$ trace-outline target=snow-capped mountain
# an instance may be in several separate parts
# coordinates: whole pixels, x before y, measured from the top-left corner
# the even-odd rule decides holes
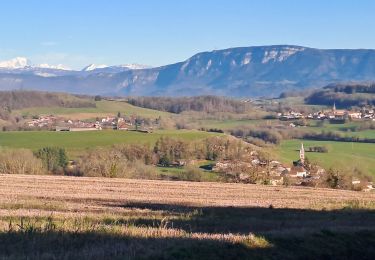
[[[50,65],[46,63],[41,64],[37,65],[32,64],[30,60],[25,57],[17,57],[9,60],[1,61],[0,62],[0,69],[5,70],[24,70],[43,69],[64,70],[71,70],[71,69],[61,64],[55,65]]]
[[[115,66],[112,67],[119,67],[126,68],[131,70],[146,69],[151,68],[151,66],[140,64],[133,63],[131,64],[126,64]]]
[[[31,65],[30,61],[27,58],[23,57],[17,57],[12,59],[4,61],[0,61],[0,68],[7,69],[17,69],[24,68]]]
[[[329,49],[325,50],[291,45],[275,45],[273,46],[262,46],[233,48],[199,53],[184,61],[155,68],[144,68],[144,66],[134,65],[105,66],[96,65],[86,67],[85,71],[69,71],[29,66],[30,62],[20,59],[10,62],[0,62],[6,67],[19,68],[5,71],[0,68],[0,89],[16,89],[20,88],[53,91],[61,91],[84,94],[137,95],[143,95],[186,96],[211,94],[242,97],[271,96],[278,96],[281,92],[321,87],[339,81],[368,81],[375,80],[375,50],[363,49]]]
[[[105,65],[104,64],[98,65],[94,64],[90,64],[82,69],[82,71],[86,72],[95,73],[116,73],[131,70],[136,70],[152,68],[150,66],[138,64],[127,64],[111,66]]]
[[[82,69],[82,71],[92,71],[98,69],[107,68],[108,66],[109,65],[100,64],[102,65],[91,64],[87,66]]]

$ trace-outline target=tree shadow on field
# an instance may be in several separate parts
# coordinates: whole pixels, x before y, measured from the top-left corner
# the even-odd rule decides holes
[[[281,208],[239,207],[194,207],[168,204],[142,203],[129,203],[125,204],[111,204],[112,207],[119,207],[137,209],[147,209],[151,211],[161,211],[166,213],[166,215],[183,214],[188,217],[186,217],[169,220],[170,226],[190,232],[221,233],[228,233],[245,234],[254,233],[266,235],[270,233],[277,234],[289,233],[294,234],[299,234],[309,232],[319,232],[322,230],[341,230],[354,229],[358,230],[375,228],[375,210],[353,209],[329,210],[331,211]],[[140,218],[134,220],[133,224],[151,226],[155,221],[155,219]]]
[[[291,209],[236,207],[195,207],[176,205],[148,203],[137,203],[115,204],[103,202],[106,206],[148,210],[152,212],[161,212],[166,216],[181,216],[167,220],[168,224],[162,228],[170,228],[181,229],[197,235],[205,232],[208,236],[162,236],[155,238],[145,236],[124,234],[120,232],[106,232],[100,229],[86,232],[70,232],[54,230],[46,232],[10,232],[0,233],[0,259],[143,259],[373,259],[375,252],[375,211],[370,210],[347,209],[331,211],[322,211]],[[217,234],[240,234],[245,235],[254,234],[254,241],[250,238],[239,242],[213,239],[208,237]],[[145,228],[150,227],[155,227],[155,219],[146,215],[132,220],[132,225]],[[106,225],[111,226],[110,220],[106,220]],[[116,218],[116,225],[122,225]],[[124,224],[130,224],[124,220]]]
[[[152,238],[106,233],[98,231],[81,233],[51,231],[44,233],[35,232],[27,233],[0,233],[0,259],[7,259],[373,259],[375,252],[375,233],[369,231],[345,232],[331,232],[327,231],[306,235],[302,237],[298,236],[266,237],[262,239],[266,242],[264,246],[254,246],[246,242],[229,242],[206,239],[197,239],[185,237],[169,237]]]

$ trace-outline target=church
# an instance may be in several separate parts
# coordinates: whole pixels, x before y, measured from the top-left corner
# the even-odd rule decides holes
[[[298,161],[294,161],[289,173],[290,177],[299,177],[304,178],[308,176],[309,174],[307,170],[305,168],[305,150],[302,142],[301,145],[299,152],[299,159]]]

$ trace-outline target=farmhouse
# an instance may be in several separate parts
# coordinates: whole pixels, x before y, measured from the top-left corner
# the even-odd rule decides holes
[[[351,119],[361,119],[362,117],[362,113],[357,111],[349,111],[348,113],[348,117]]]
[[[308,173],[306,169],[302,166],[293,166],[287,175],[290,177],[294,177],[305,178],[308,176]]]

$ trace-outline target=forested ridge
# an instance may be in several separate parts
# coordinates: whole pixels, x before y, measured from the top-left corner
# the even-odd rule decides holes
[[[72,95],[60,93],[51,93],[47,92],[31,91],[17,90],[15,91],[0,91],[0,103],[2,108],[6,108],[12,110],[17,109],[21,109],[33,107],[51,107],[55,106],[60,107],[95,107],[95,103],[88,99],[80,98]]]
[[[330,106],[334,103],[339,107],[364,106],[369,105],[375,105],[375,85],[374,81],[369,83],[342,83],[332,84],[327,86],[320,90],[314,92],[304,99],[307,104],[325,105],[329,105]]]
[[[152,109],[174,113],[180,113],[186,111],[194,111],[210,113],[211,112],[220,112],[243,113],[248,111],[251,109],[251,105],[249,103],[239,100],[228,98],[216,96],[197,96],[195,97],[133,97],[128,99],[129,103],[136,106]]]

